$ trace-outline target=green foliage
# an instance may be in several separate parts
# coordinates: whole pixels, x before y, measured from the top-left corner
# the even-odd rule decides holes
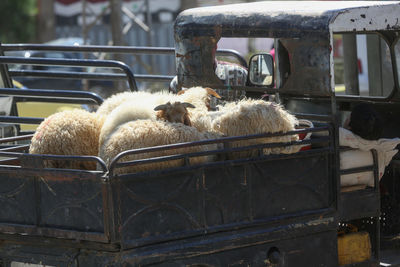
[[[31,42],[35,38],[36,20],[35,20],[37,12],[37,0],[0,0],[0,41],[3,43],[10,43]]]

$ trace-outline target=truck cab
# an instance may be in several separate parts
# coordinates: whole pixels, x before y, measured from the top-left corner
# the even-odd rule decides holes
[[[374,149],[367,151],[370,160],[360,166],[341,169],[341,154],[353,148],[341,146],[340,132],[345,119],[356,104],[368,102],[385,118],[384,138],[392,139],[400,135],[398,120],[399,32],[400,4],[396,2],[349,2],[267,1],[190,9],[178,14],[174,29],[176,66],[178,89],[199,86],[222,90],[243,90],[248,98],[262,98],[267,94],[298,118],[310,123],[292,131],[226,137],[123,151],[107,164],[99,157],[28,154],[31,135],[0,138],[0,266],[13,266],[24,263],[51,266],[290,266],[378,266],[381,260],[382,233],[391,240],[398,235],[395,213],[398,159],[396,154],[380,177],[378,152]],[[275,56],[269,55],[269,48],[248,56],[249,63],[241,63],[248,72],[247,81],[241,85],[225,85],[215,71],[215,46],[221,38],[269,38],[274,44]],[[45,160],[63,160],[93,161],[100,167],[96,170],[45,168]],[[198,147],[211,144],[218,148],[199,152],[181,153],[133,160],[128,157],[133,154],[168,151],[179,148]],[[135,172],[121,173],[120,168],[156,162],[167,162],[172,159],[184,162],[181,166]],[[263,143],[250,141],[285,135],[308,136],[288,142]],[[345,175],[359,175],[369,174],[367,182],[342,186]],[[293,147],[303,147],[290,154],[265,154],[265,149]],[[113,62],[100,62],[107,65],[122,67],[134,85],[134,74],[127,66]],[[8,116],[0,116],[0,122],[19,124],[34,120],[14,120]],[[215,160],[193,164],[191,158],[209,156]],[[64,92],[63,96],[84,98],[84,94]],[[2,94],[18,94],[9,88],[0,88]],[[19,61],[0,56],[0,63]],[[45,99],[48,90],[34,93]],[[7,78],[7,68],[1,68],[2,77]],[[46,64],[44,61],[30,59],[30,63]],[[6,79],[1,87],[12,87]],[[245,151],[257,152],[247,157]]]
[[[392,208],[398,204],[396,179],[397,175],[398,155],[394,156],[390,165],[386,167],[384,175],[380,174],[373,187],[349,187],[341,186],[341,178],[347,170],[340,170],[340,154],[345,148],[340,147],[338,129],[344,125],[353,107],[361,103],[367,103],[377,110],[384,122],[382,138],[395,138],[400,136],[398,115],[399,107],[398,89],[399,85],[399,47],[398,2],[309,2],[305,1],[289,2],[270,1],[214,7],[208,7],[186,10],[179,15],[175,24],[176,59],[178,82],[183,88],[198,85],[229,90],[246,90],[246,96],[259,98],[266,94],[273,95],[277,101],[299,117],[308,116],[318,123],[316,116],[328,115],[334,128],[336,153],[335,160],[326,167],[335,172],[333,176],[320,179],[333,179],[336,186],[334,194],[329,203],[336,210],[335,223],[342,226],[355,225],[360,231],[365,230],[369,233],[372,246],[372,262],[380,257],[380,245],[386,248],[391,246],[389,240],[394,240],[398,233],[393,224],[397,224]],[[210,48],[221,39],[230,40],[233,44],[241,38],[267,38],[273,42],[274,56],[269,58],[270,46],[254,55],[249,54],[249,73],[246,87],[223,86],[214,73],[212,65],[214,61]],[[339,264],[362,261],[358,259],[347,261],[341,251],[339,257]],[[343,246],[339,241],[339,252]],[[266,70],[263,75],[261,69]]]

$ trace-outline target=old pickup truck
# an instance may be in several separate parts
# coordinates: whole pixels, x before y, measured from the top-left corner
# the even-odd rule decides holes
[[[343,149],[339,142],[339,129],[355,103],[368,102],[384,117],[384,138],[400,136],[399,112],[400,2],[306,2],[270,1],[190,9],[180,13],[175,22],[175,51],[178,87],[206,86],[221,90],[242,90],[249,97],[258,98],[268,94],[300,119],[310,120],[314,126],[285,133],[268,133],[177,144],[126,151],[118,155],[107,165],[100,157],[41,155],[27,154],[32,135],[18,132],[17,136],[0,138],[0,266],[17,266],[24,263],[49,266],[339,266],[379,266],[381,239],[394,240],[398,233],[397,198],[399,160],[396,154],[384,174],[379,173],[377,151],[371,150],[372,161],[364,166],[341,170],[340,153]],[[136,90],[135,76],[128,65],[117,61],[29,59],[1,56],[2,95],[14,96],[14,102],[39,97],[41,102],[48,98],[79,103],[87,101],[99,104],[104,100],[89,92],[13,89],[7,64],[39,64],[95,66],[121,68],[131,90]],[[249,56],[248,79],[245,85],[224,86],[215,73],[213,47],[222,38],[269,38],[274,42],[275,58],[263,52]],[[173,155],[174,159],[183,158],[186,164],[180,167],[119,175],[117,169],[130,165],[170,160],[171,156],[125,162],[126,157],[133,153],[203,145],[211,143],[221,144],[220,149],[203,152]],[[233,148],[232,142],[273,136],[310,133],[312,138],[285,143],[271,143]],[[43,163],[47,159],[93,161],[100,167],[96,171],[44,168]],[[372,173],[369,183],[345,188],[341,186],[341,175]],[[0,117],[0,122],[13,125],[41,123],[42,118],[19,117],[15,111]],[[307,149],[291,154],[264,154],[264,148],[307,145]],[[356,238],[353,247],[345,249],[339,241],[341,235],[350,231],[360,234],[366,239]],[[256,156],[231,159],[222,155],[251,149],[260,151]],[[188,158],[216,154],[220,160],[192,165]]]

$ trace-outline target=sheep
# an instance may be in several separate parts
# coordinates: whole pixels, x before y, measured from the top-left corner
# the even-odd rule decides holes
[[[143,92],[125,92],[116,94],[106,99],[102,105],[98,109],[96,113],[100,115],[108,115],[118,106],[127,101],[134,101],[142,103],[147,103],[156,106],[169,102],[187,102],[193,104],[198,109],[211,109],[210,104],[210,97],[213,96],[220,98],[220,97],[215,91],[210,88],[197,87],[193,87],[186,90],[181,91],[176,95],[171,93],[159,92],[155,93]]]
[[[219,94],[211,88],[207,87],[201,87],[197,86],[199,87],[194,87],[186,89],[187,90],[182,90],[177,93],[179,101],[186,102],[188,102],[196,106],[198,111],[200,109],[209,111],[213,109],[213,107],[211,107],[211,96],[215,96],[214,97],[219,99],[221,98]]]
[[[273,102],[267,102],[262,100],[243,99],[237,102],[228,102],[223,106],[219,106],[219,111],[203,113],[204,114],[192,114],[191,118],[193,126],[200,131],[207,131],[217,133],[223,136],[238,136],[255,134],[285,132],[295,130],[295,126],[298,125],[298,120],[281,106]],[[286,136],[281,136],[265,138],[260,138],[234,142],[231,147],[245,146],[263,143],[298,141],[298,135],[288,135]],[[267,148],[263,150],[265,154],[293,153],[297,152],[302,148],[299,146],[285,146],[287,147]],[[251,151],[246,151],[232,154],[232,158],[243,157],[248,157],[255,156],[256,150]]]
[[[108,115],[117,107],[125,102],[130,101],[135,101],[139,103],[150,103],[155,106],[165,103],[173,101],[174,96],[172,94],[160,92],[153,94],[148,92],[139,91],[141,92],[124,92],[113,95],[105,100],[99,107],[96,113],[100,115]]]
[[[178,143],[204,140],[210,138],[210,134],[201,133],[194,128],[180,123],[171,123],[167,121],[157,121],[146,119],[148,120],[137,120],[125,123],[119,127],[105,143],[100,155],[99,155],[106,163],[110,163],[113,158],[120,153],[127,150]],[[157,157],[169,155],[180,154],[216,149],[217,145],[204,145],[198,146],[152,152],[131,155],[124,157],[124,161],[128,161],[153,157]],[[184,159],[171,160],[144,164],[134,165],[116,169],[113,173],[118,174],[131,173],[158,169],[162,169],[182,166],[184,163]],[[208,156],[198,157],[190,158],[190,164],[199,164],[213,159]]]
[[[119,126],[127,122],[141,119],[160,120],[172,122],[179,122],[190,126],[191,124],[188,114],[187,108],[195,108],[191,103],[185,103],[175,102],[171,104],[170,102],[155,107],[150,103],[145,102],[141,103],[131,100],[133,101],[126,101],[113,110],[109,116],[108,115],[101,129],[99,140],[99,150],[102,150],[103,145],[110,136],[117,130]]]
[[[34,154],[72,155],[98,156],[98,143],[100,130],[105,118],[81,109],[76,109],[59,112],[54,114],[45,119],[38,127],[32,138],[29,150],[29,153]],[[67,168],[89,170],[96,170],[96,162],[82,161],[46,160],[43,167],[54,168]]]
[[[155,107],[154,110],[157,111],[156,116],[158,120],[162,120],[172,122],[179,122],[189,126],[191,126],[191,121],[188,112],[187,108],[195,108],[195,106],[191,104],[186,102],[182,103],[178,102],[174,102],[172,105],[169,101],[168,103]]]

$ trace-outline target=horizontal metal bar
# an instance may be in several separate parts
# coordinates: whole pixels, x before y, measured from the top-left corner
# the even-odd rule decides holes
[[[302,133],[313,132],[326,131],[330,129],[329,125],[324,127],[318,127],[299,130],[290,131],[286,133],[270,133],[250,135],[246,136],[232,137],[226,137],[218,139],[214,139],[183,143],[166,145],[151,147],[142,148],[131,150],[124,151],[120,153],[111,161],[110,165],[110,169],[114,169],[114,165],[121,164],[117,161],[128,155],[145,153],[182,148],[221,143],[228,143],[237,141],[250,140],[259,138],[263,138],[280,136],[297,134]],[[288,145],[303,144],[301,142],[266,144],[262,144],[254,145],[254,147],[250,146],[242,150],[256,149],[259,148],[273,147],[274,145],[278,147]],[[309,143],[314,142],[317,143],[319,139],[321,142],[329,142],[329,137],[324,138],[319,138],[316,140],[306,142]],[[220,151],[221,152],[230,152],[234,150],[232,149],[228,150]]]
[[[150,158],[141,159],[122,162],[116,163],[116,167],[125,167],[125,166],[142,164],[174,160],[193,157],[198,157],[217,154],[222,153],[232,153],[245,151],[252,150],[281,147],[290,146],[294,146],[299,145],[299,146],[307,144],[328,142],[330,141],[329,137],[325,137],[312,140],[295,141],[289,142],[265,143],[239,147],[235,148],[227,148],[216,150],[204,151],[188,153],[163,156]]]
[[[70,79],[74,78],[77,79],[104,80],[126,80],[126,76],[122,74],[112,74],[98,73],[76,72],[41,71],[37,71],[31,70],[33,71],[19,70],[10,70],[9,72],[12,77],[37,77],[54,78],[61,79],[59,78]],[[147,81],[152,82],[156,81],[163,82],[169,82],[175,77],[170,75],[161,75],[139,74],[135,74],[135,81]]]
[[[25,168],[20,166],[6,165],[0,165],[0,173],[8,173],[13,174],[12,178],[13,177],[17,178],[29,176],[39,176],[48,179],[59,179],[63,178],[70,179],[101,179],[105,172],[101,171],[91,171],[87,170],[67,169],[45,168],[44,169],[36,168]]]
[[[333,116],[331,115],[320,115],[314,114],[298,113],[294,113],[294,114],[297,118],[301,118],[318,121],[329,122],[333,122],[334,120]]]
[[[2,44],[3,51],[23,51],[27,50],[44,51],[74,52],[82,52],[91,53],[95,52],[112,53],[139,54],[151,55],[158,54],[171,55],[175,55],[175,47],[149,47],[117,46],[86,45],[75,46],[57,45],[31,44]],[[242,55],[238,51],[230,49],[217,49],[216,54],[218,56],[231,56],[236,58],[244,67],[248,68],[248,64]]]
[[[37,89],[28,89],[6,88],[0,88],[0,95],[26,96],[27,97],[45,96],[55,98],[55,97],[60,98],[86,98],[94,100],[99,106],[104,102],[103,98],[96,94],[96,93],[84,91],[79,91],[59,90]]]
[[[157,151],[171,149],[175,149],[187,147],[205,145],[210,144],[223,143],[254,139],[263,138],[274,137],[299,134],[303,133],[314,132],[328,131],[332,128],[329,126],[322,126],[320,127],[316,127],[304,129],[295,130],[284,133],[281,132],[277,133],[270,133],[256,134],[243,136],[225,137],[217,139],[213,139],[191,142],[187,142],[183,143],[158,146],[148,148],[134,149],[135,153],[130,153],[133,154],[144,153]]]
[[[107,172],[107,167],[105,163],[101,158],[96,156],[72,155],[60,155],[40,154],[27,154],[25,153],[20,155],[26,158],[37,158],[43,160],[62,160],[83,161],[93,161],[99,163],[103,170],[103,172]],[[2,154],[2,152],[0,152],[0,157]]]
[[[78,99],[80,98],[59,98],[43,97],[23,96],[19,98],[21,98],[24,100],[18,99],[17,98],[17,102],[38,102],[55,103],[74,104],[81,104],[79,105],[88,104],[94,104],[98,105],[96,101],[92,99],[84,98]]]
[[[23,51],[27,50],[44,51],[74,52],[91,52],[89,53],[97,52],[116,53],[139,54],[165,54],[172,55],[176,52],[174,47],[144,47],[136,46],[114,46],[92,45],[81,45],[77,46],[59,45],[32,44],[2,44],[3,51]]]
[[[175,171],[186,171],[193,170],[197,168],[201,168],[216,167],[220,166],[227,165],[231,166],[235,164],[239,164],[263,161],[270,161],[286,159],[290,159],[316,156],[317,155],[325,155],[332,154],[333,150],[329,148],[317,148],[313,149],[290,154],[275,154],[265,155],[261,157],[253,157],[230,160],[213,161],[205,162],[200,165],[187,165],[181,166],[165,169],[144,171],[148,178],[156,176]],[[117,175],[120,176],[124,176],[124,179],[130,179],[143,178],[143,170],[142,172],[130,173],[125,175]],[[110,169],[109,176],[112,177],[113,175],[113,170],[110,165]]]
[[[136,80],[144,82],[144,81],[148,82],[152,82],[156,81],[161,82],[171,82],[171,80],[176,76],[164,75],[156,75],[142,74],[138,74],[134,77],[136,77]]]
[[[26,117],[8,116],[0,116],[0,121],[1,123],[16,124],[39,124],[45,119],[43,118],[38,118]]]
[[[0,141],[0,143],[14,142],[16,141],[27,140],[32,138],[33,136],[33,134],[28,134],[30,135],[25,135],[10,137],[1,138]]]
[[[28,144],[27,145],[23,145],[11,146],[6,148],[2,148],[1,147],[0,152],[17,152],[26,151],[24,150],[29,149],[30,145]]]
[[[374,165],[368,165],[370,166],[366,166],[354,168],[342,170],[340,170],[340,174],[343,175],[356,173],[367,172],[372,172],[374,169]]]
[[[0,224],[0,233],[21,233],[21,236],[37,236],[54,237],[67,239],[82,240],[86,240],[105,243],[108,242],[108,238],[104,232],[90,232],[75,230],[68,230],[60,228],[40,227],[41,226],[22,224],[14,224],[2,222]]]
[[[0,56],[0,63],[4,64],[8,63],[13,64],[41,65],[67,66],[82,67],[82,66],[89,67],[91,66],[96,67],[102,67],[117,68],[122,70],[126,75],[128,82],[132,91],[138,91],[134,75],[130,67],[124,63],[119,61],[109,60],[100,60],[78,59],[65,59],[43,58],[26,58],[16,57]]]

